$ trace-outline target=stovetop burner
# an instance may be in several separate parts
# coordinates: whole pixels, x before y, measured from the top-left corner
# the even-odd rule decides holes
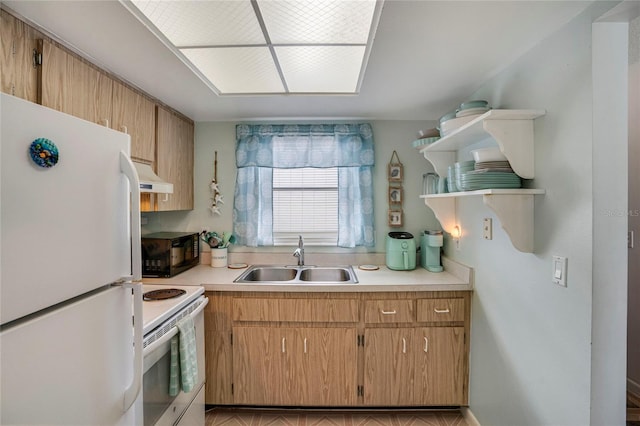
[[[154,290],[143,293],[143,301],[154,301],[170,299],[182,296],[182,295],[186,294],[186,291],[182,289],[172,288],[164,289]]]

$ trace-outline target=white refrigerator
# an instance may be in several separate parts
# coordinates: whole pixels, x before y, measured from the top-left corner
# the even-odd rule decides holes
[[[140,238],[139,181],[129,157],[130,139],[128,135],[1,93],[0,104],[0,389],[0,425],[27,424],[104,425],[141,424],[142,334],[142,302],[140,276]]]

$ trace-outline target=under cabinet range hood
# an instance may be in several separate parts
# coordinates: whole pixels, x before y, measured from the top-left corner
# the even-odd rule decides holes
[[[173,184],[166,182],[154,173],[152,169],[149,165],[133,161],[139,177],[140,185],[140,193],[162,193],[173,194]]]

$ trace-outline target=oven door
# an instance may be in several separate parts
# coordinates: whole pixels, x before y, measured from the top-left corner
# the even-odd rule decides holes
[[[174,326],[160,338],[144,349],[143,402],[144,425],[174,425],[189,407],[204,384],[205,372],[204,343],[204,315],[202,311],[209,301],[203,295],[201,304],[190,314],[194,321],[197,345],[198,373],[198,383],[190,393],[181,392],[175,396],[169,396],[170,354],[170,342],[172,337],[178,334],[178,328]]]

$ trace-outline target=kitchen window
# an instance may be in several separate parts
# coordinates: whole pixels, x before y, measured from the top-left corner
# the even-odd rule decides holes
[[[305,242],[310,245],[336,246],[338,237],[338,169],[334,167],[330,168],[312,168],[307,167],[289,169],[273,168],[273,233],[274,245],[295,245],[298,241],[298,235],[304,235]]]
[[[238,125],[236,154],[237,176],[234,203],[234,233],[238,238],[238,244],[252,246],[292,245],[297,243],[297,235],[303,235],[308,244],[350,247],[374,245],[373,207],[373,180],[372,171],[374,163],[373,137],[370,124],[356,124],[288,125]]]

